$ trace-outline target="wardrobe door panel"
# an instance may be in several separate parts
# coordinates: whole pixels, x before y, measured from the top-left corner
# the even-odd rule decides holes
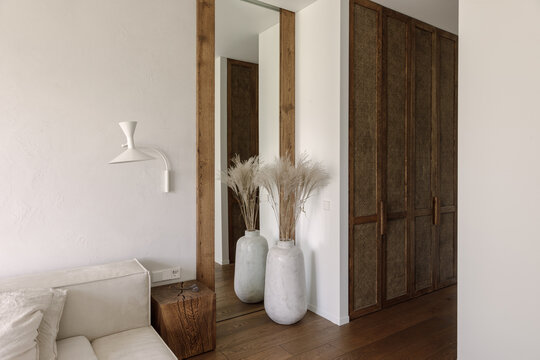
[[[353,257],[354,261],[353,265],[354,271],[354,310],[358,310],[377,305],[378,301],[378,251],[376,222],[354,226],[354,252]]]
[[[439,69],[439,112],[440,134],[440,199],[442,207],[451,206],[455,205],[455,184],[457,180],[455,171],[456,165],[456,131],[455,133],[456,117],[455,108],[456,88],[455,84],[456,78],[456,42],[445,37],[439,36],[439,42],[440,56],[439,61],[440,65]]]
[[[438,182],[438,208],[439,220],[437,237],[438,241],[438,265],[436,274],[437,288],[455,283],[457,278],[457,150],[457,36],[438,30],[437,34],[438,50],[438,82],[437,95],[439,130],[438,145],[439,163]]]
[[[435,234],[434,201],[436,193],[436,143],[435,138],[437,131],[436,125],[435,68],[435,29],[427,25],[413,21],[412,36],[411,63],[412,67],[411,102],[412,106],[411,113],[411,157],[412,163],[411,176],[411,225],[410,234],[411,238],[412,268],[413,295],[417,295],[434,290],[434,278],[433,274],[436,249]]]
[[[382,196],[381,192],[382,182],[380,163],[382,143],[380,138],[381,124],[381,43],[382,39],[381,6],[360,0],[353,0],[350,4],[351,8],[350,49],[350,68],[351,72],[350,83],[350,161],[350,212],[349,216],[350,236],[350,287],[350,316],[354,318],[381,308],[382,298],[382,285],[381,281],[382,271],[381,227],[380,227]]]
[[[377,160],[378,76],[377,66],[378,60],[378,22],[379,16],[377,11],[358,5],[354,5],[354,18],[353,33],[354,37],[353,50],[353,76],[352,83],[354,95],[352,99],[353,104],[354,150],[354,217],[374,215],[377,211]]]
[[[385,98],[386,107],[385,111],[387,140],[386,145],[386,190],[387,212],[391,214],[406,211],[406,166],[407,134],[406,130],[407,116],[407,92],[407,53],[408,49],[407,42],[408,26],[407,22],[392,17],[386,16],[385,21],[385,62],[385,87],[386,91]]]
[[[384,294],[384,303],[391,303],[403,300],[408,296],[408,247],[407,224],[407,158],[408,108],[409,92],[408,85],[409,51],[409,18],[386,9],[383,13],[383,108],[384,129],[383,133],[384,149],[384,160],[380,165],[384,172],[383,195],[386,205],[386,228],[383,238]]]
[[[433,237],[432,230],[432,216],[422,216],[416,218],[415,221],[414,231],[415,235],[414,249],[415,255],[414,261],[415,269],[415,292],[431,289],[433,285],[433,276],[432,278],[433,270],[432,262],[433,256],[433,250],[432,241]]]
[[[408,288],[407,286],[408,268],[407,253],[406,230],[406,219],[388,220],[387,227],[387,233],[385,236],[385,256],[386,270],[385,275],[386,281],[385,296],[385,300],[392,300],[407,295]]]
[[[439,242],[438,246],[439,250],[439,282],[443,284],[454,281],[456,277],[455,268],[455,259],[456,255],[455,240],[455,213],[446,213],[441,215],[441,222],[440,227]]]
[[[414,138],[415,184],[415,189],[414,204],[416,209],[422,209],[431,208],[432,204],[432,131],[433,112],[432,105],[432,81],[433,77],[432,64],[433,60],[432,55],[433,45],[431,32],[415,27],[414,30],[414,51],[413,55],[414,67],[414,90],[413,94],[414,100],[413,106],[414,112],[414,128],[415,134]]]

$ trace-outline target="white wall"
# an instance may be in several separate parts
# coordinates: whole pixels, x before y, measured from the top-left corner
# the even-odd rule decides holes
[[[280,48],[280,28],[278,24],[259,34],[259,154],[262,161],[267,163],[272,161],[279,156],[279,100]],[[265,191],[261,189],[260,216],[260,227],[261,235],[265,237],[269,244],[271,248],[279,238],[279,230],[277,221]]]
[[[460,5],[459,75],[459,157],[458,310],[458,359],[540,359],[540,309],[538,305],[540,296],[540,230],[538,226],[540,215],[540,161],[540,117],[538,107],[540,96],[540,72],[537,67],[540,62],[540,3],[535,0],[511,1],[461,0]]]
[[[322,162],[331,175],[331,183],[308,203],[305,216],[301,217],[297,230],[297,243],[302,249],[305,256],[308,291],[308,305],[309,309],[337,324],[348,323],[347,291],[341,287],[347,283],[347,266],[343,266],[343,250],[347,248],[347,221],[343,224],[340,220],[340,216],[347,216],[341,195],[344,167],[347,161],[343,154],[341,141],[343,137],[341,124],[347,124],[347,106],[342,107],[342,95],[345,103],[348,95],[342,92],[342,71],[348,72],[347,63],[342,61],[342,52],[346,51],[346,39],[342,39],[341,25],[342,17],[349,14],[342,12],[342,8],[347,9],[348,1],[319,0],[296,14],[296,156],[306,151],[313,160]],[[325,202],[329,209],[323,211]]]
[[[0,277],[50,269],[99,263],[137,257],[151,270],[180,265],[184,280],[195,277],[195,2],[170,0],[48,0],[0,0]],[[170,157],[173,171],[172,194],[161,193],[163,163],[156,161],[108,166],[108,161],[119,154],[125,139],[117,123],[128,120],[140,121],[135,137],[138,143],[157,145]]]
[[[402,13],[452,33],[454,34],[458,34],[458,0],[409,0],[405,1],[401,0],[375,0],[373,1],[384,6]]]
[[[215,61],[215,168],[216,172],[215,193],[215,261],[222,265],[229,264],[228,221],[228,194],[227,185],[221,181],[221,173],[227,171],[227,72],[227,58],[218,56]]]

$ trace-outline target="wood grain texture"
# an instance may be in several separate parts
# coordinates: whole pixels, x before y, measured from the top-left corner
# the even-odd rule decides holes
[[[281,157],[288,157],[294,165],[295,161],[295,13],[281,8],[280,13],[280,96],[280,128],[279,151]],[[280,201],[280,222],[285,213]]]
[[[215,293],[203,284],[198,283],[200,290],[196,292],[180,289],[188,287],[198,282],[192,281],[162,286],[152,288],[152,325],[175,354],[179,358],[183,359],[206,352],[214,350],[216,345],[216,322]]]
[[[215,0],[197,0],[196,6],[197,18],[196,59],[197,63],[196,74],[196,123],[197,169],[196,174],[197,178],[196,193],[196,230],[197,236],[196,257],[196,279],[213,290],[215,285],[214,275],[214,235],[215,211],[214,207],[215,155],[214,131],[215,127],[215,94],[214,90],[215,84]]]
[[[196,360],[249,359],[412,359],[418,360],[431,359],[456,359],[457,347],[457,326],[456,286],[451,286],[440,291],[413,299],[360,318],[340,327],[310,312],[296,325],[284,326],[273,323],[263,311],[217,323],[217,344],[216,351],[192,358]]]
[[[279,145],[280,151],[280,156],[289,156],[293,163],[295,159],[295,13],[281,8],[280,15],[280,141]]]

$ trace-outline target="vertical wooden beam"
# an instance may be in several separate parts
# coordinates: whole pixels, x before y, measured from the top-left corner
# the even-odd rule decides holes
[[[280,14],[280,156],[288,155],[293,163],[295,159],[295,13],[287,10],[281,9]]]
[[[288,156],[292,163],[295,164],[295,13],[281,8],[280,13],[280,134],[279,145],[281,158]],[[284,222],[285,208],[280,200],[280,222]],[[280,240],[282,236],[280,230]]]
[[[214,91],[215,81],[215,0],[197,0],[196,51],[197,68],[196,73],[196,99],[197,163],[197,201],[196,205],[197,239],[197,253],[196,272],[197,280],[213,290],[215,289],[214,249],[214,216],[215,167],[214,156],[215,148],[214,144],[215,110],[215,95]]]

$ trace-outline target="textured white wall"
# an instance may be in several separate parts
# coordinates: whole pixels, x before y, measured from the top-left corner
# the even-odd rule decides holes
[[[0,0],[0,206],[0,277],[49,269],[92,264],[137,257],[151,270],[181,265],[184,279],[194,278],[195,269],[195,1],[157,0]],[[129,120],[139,121],[136,137],[137,143],[157,145],[169,156],[174,171],[171,194],[161,193],[162,164],[158,161],[113,165],[106,164],[121,151],[120,146],[126,140],[116,122]]]
[[[279,97],[280,51],[280,31],[279,24],[278,24],[259,34],[259,154],[263,162],[270,162],[279,156]],[[261,235],[265,237],[269,243],[269,247],[273,246],[279,238],[279,231],[277,221],[271,206],[267,198],[267,193],[261,189],[260,222]]]
[[[537,302],[540,297],[540,229],[538,225],[540,214],[540,161],[540,118],[538,106],[540,75],[538,68],[540,61],[540,3],[536,0],[510,1],[461,0],[460,7],[459,73],[459,146],[458,315],[458,354],[460,360],[487,359],[540,359],[540,309]]]
[[[343,238],[347,231],[340,222],[340,216],[348,216],[341,213],[343,209],[341,195],[343,156],[341,149],[342,130],[340,124],[347,123],[347,115],[342,110],[342,57],[343,45],[341,35],[341,1],[329,0],[319,0],[296,13],[296,155],[307,152],[313,160],[322,162],[331,175],[331,183],[308,202],[305,216],[302,215],[297,228],[297,243],[302,249],[305,256],[308,291],[308,305],[311,310],[338,324],[348,323],[347,302],[342,298],[347,296],[346,289],[341,289],[342,284],[341,277],[347,278],[347,273],[342,273],[342,247],[347,247],[347,238]],[[329,210],[322,210],[325,200],[329,205]]]

